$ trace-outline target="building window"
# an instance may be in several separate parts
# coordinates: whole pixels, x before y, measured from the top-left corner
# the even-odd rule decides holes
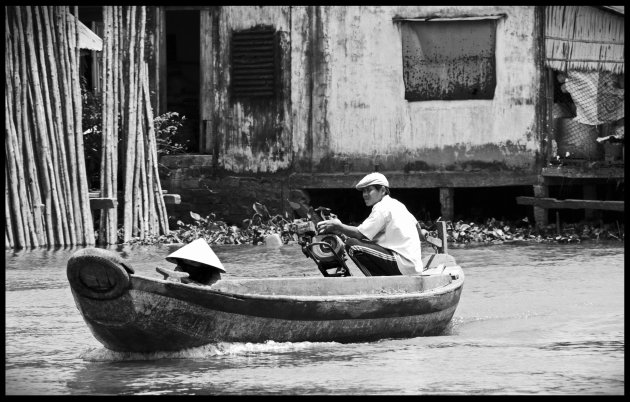
[[[404,81],[405,85],[405,99],[409,101],[488,99],[493,99],[496,83],[495,43],[497,18],[484,19],[449,19],[432,20],[428,19],[400,20],[401,26]]]
[[[273,97],[276,93],[278,78],[278,62],[277,39],[276,31],[272,28],[265,27],[242,31],[233,31],[231,39],[231,87],[233,99],[240,99],[266,97]]]

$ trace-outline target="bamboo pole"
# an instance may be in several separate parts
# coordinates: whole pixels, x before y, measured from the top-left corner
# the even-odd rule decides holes
[[[68,90],[67,95],[64,100],[67,105],[67,111],[66,118],[69,129],[67,133],[55,132],[55,139],[61,152],[60,155],[60,163],[63,169],[64,188],[66,189],[66,196],[65,200],[68,228],[70,232],[71,240],[71,244],[78,244],[77,231],[80,230],[80,224],[76,221],[81,219],[79,211],[75,211],[75,206],[78,207],[78,195],[72,172],[73,156],[75,150],[74,141],[75,124],[74,119],[73,90],[71,82],[72,76],[71,70],[74,63],[72,55],[72,29],[73,25],[68,22],[68,7],[64,7],[64,13],[61,18],[65,18],[66,28],[62,33],[64,47],[62,47],[64,58],[67,62],[65,66],[67,79],[66,86]]]
[[[16,248],[24,248],[26,244],[24,218],[21,213],[21,209],[19,204],[17,184],[17,168],[15,165],[13,143],[11,139],[12,134],[11,133],[10,124],[5,123],[5,136],[6,174],[9,176],[7,182],[10,186],[9,201],[11,205],[11,212],[14,214],[15,222],[14,226],[16,234]],[[8,107],[9,102],[7,93],[5,89],[5,119],[8,123],[11,118]]]
[[[5,157],[5,221],[5,236],[6,240],[5,247],[11,249],[15,248],[15,243],[13,231],[13,224],[11,216],[11,210],[9,205],[10,195],[9,186],[8,169],[6,159]]]
[[[102,124],[101,137],[102,143],[101,148],[100,171],[100,192],[102,197],[107,197],[109,193],[107,180],[108,175],[107,148],[108,150],[107,119],[107,97],[108,93],[107,64],[110,38],[109,31],[109,10],[107,6],[103,6],[103,40],[101,56],[101,67],[100,71],[101,75],[101,110]],[[108,225],[107,210],[100,210],[100,218],[98,244],[109,244]]]
[[[129,46],[128,50],[129,60],[127,77],[128,77],[127,115],[126,138],[125,174],[124,185],[124,235],[123,242],[131,240],[133,220],[133,187],[134,181],[133,176],[135,164],[134,163],[135,151],[136,122],[136,117],[137,111],[135,110],[137,103],[135,100],[136,96],[135,85],[136,81],[135,68],[136,36],[136,21],[135,17],[136,11],[136,6],[129,6],[127,11],[128,19],[127,17],[128,26],[127,31],[129,34]]]
[[[49,166],[52,181],[53,195],[53,202],[55,205],[55,225],[61,229],[61,235],[59,241],[59,245],[67,245],[72,244],[72,237],[69,226],[68,217],[68,209],[67,200],[69,196],[69,190],[67,187],[67,168],[64,162],[64,153],[58,138],[58,134],[53,120],[63,117],[61,115],[53,119],[48,88],[48,77],[45,60],[42,53],[42,31],[37,8],[33,6],[33,15],[39,29],[35,28],[37,32],[37,52],[40,58],[37,66],[37,70],[40,75],[39,81],[41,84],[35,91],[36,96],[42,100],[43,106],[44,119],[47,123],[47,129],[40,134],[45,137],[49,146],[49,150],[52,162]]]
[[[134,214],[136,215],[134,221],[137,228],[137,236],[140,236],[142,209],[142,191],[141,183],[142,179],[141,174],[141,161],[139,157],[139,152],[138,145],[141,140],[143,135],[142,112],[139,108],[139,101],[140,95],[138,83],[140,78],[139,64],[143,58],[140,53],[144,48],[141,36],[144,31],[140,27],[142,23],[141,11],[142,7],[136,7],[136,22],[135,26],[136,30],[135,48],[134,79],[133,87],[134,89],[134,98],[135,104],[134,108],[136,121],[134,126],[136,127],[135,138],[136,142],[134,155],[135,175],[138,175],[137,180],[134,179],[134,190],[135,196],[134,201],[136,204],[134,207]]]
[[[164,233],[168,234],[168,226],[159,178],[157,150],[157,147],[153,122],[154,118],[150,101],[150,97],[148,73],[148,67],[145,62],[143,66],[145,71],[143,83],[143,90],[147,128],[147,161],[149,168],[147,171],[147,175],[150,186],[150,195],[152,216],[155,216],[154,223],[156,226],[153,233],[159,234],[161,226]]]
[[[75,66],[74,82],[75,106],[75,132],[76,138],[75,142],[76,150],[75,154],[76,160],[77,189],[82,220],[83,244],[88,245],[92,245],[95,243],[93,221],[89,199],[89,192],[87,176],[85,164],[85,158],[83,138],[82,115],[82,102],[79,73],[79,61],[80,49],[78,45],[79,41],[79,31],[78,26],[79,22],[78,15],[78,7],[75,5],[76,25],[76,48],[77,56]]]
[[[39,15],[37,7],[33,7],[33,14],[40,29],[37,29],[39,36],[39,45],[37,49],[40,59],[39,70],[45,67],[45,61],[41,54],[41,48],[45,46],[41,38],[42,33],[41,24],[39,21]],[[53,118],[51,113],[45,113],[43,117],[47,124],[47,132],[50,132],[51,137],[54,137],[55,126],[50,119],[56,123],[61,115],[57,115],[57,118]],[[53,224],[53,220],[59,219],[59,214],[52,215],[53,205],[48,204],[48,214],[46,218],[50,220],[46,224],[61,229],[61,224]],[[58,172],[59,168],[55,161],[53,167],[46,166],[44,159],[44,167],[40,170],[48,180],[50,180],[50,172],[54,171]],[[37,143],[41,141],[41,136],[45,134],[39,130],[38,127],[34,127],[33,133],[32,142]],[[40,74],[40,79],[42,83],[47,85],[48,75],[45,71]],[[48,106],[49,99],[42,95],[42,100],[44,103],[44,112]],[[54,236],[48,238],[47,244],[51,244],[55,243]],[[42,186],[52,192],[52,187],[49,183]],[[29,88],[29,94],[32,98],[34,88]],[[52,204],[54,201],[52,194],[46,194],[52,196],[48,199]],[[38,159],[41,159],[42,152],[36,152]],[[49,140],[53,142],[50,144],[46,141],[47,144],[54,145],[54,140]],[[45,8],[42,10],[47,13]],[[50,151],[49,147],[46,151]],[[50,231],[53,231],[51,226]]]
[[[15,114],[13,108],[14,101],[13,96],[13,91],[6,88],[12,86],[10,78],[13,69],[12,58],[9,57],[7,66],[10,74],[5,75],[5,92],[8,96],[4,98],[7,102],[5,109],[6,118],[5,125],[9,124],[7,136],[11,144],[11,150],[13,154],[11,157],[11,166],[16,169],[17,191],[14,195],[18,197],[20,208],[19,212],[23,219],[25,235],[25,242],[24,246],[31,247],[38,247],[39,245],[34,226],[31,203],[27,193],[27,188],[24,170],[24,162],[21,149],[22,149],[21,143],[15,125],[14,118]],[[9,45],[6,49],[9,50]]]
[[[5,171],[5,177],[7,177],[6,184],[11,186],[11,191],[6,191],[7,199],[12,206],[6,215],[10,219],[11,213],[15,213],[16,223],[14,226],[16,231],[17,242],[16,246],[19,248],[24,247],[25,243],[24,222],[22,215],[17,213],[21,211],[17,198],[16,200],[17,190],[17,179],[15,161],[13,156],[16,151],[13,147],[11,127],[12,115],[10,108],[12,100],[12,87],[5,82]],[[13,59],[10,54],[11,45],[5,47],[5,68],[11,71]],[[10,44],[11,40],[11,32],[8,28],[9,24],[9,15],[5,12],[5,44]]]
[[[139,173],[141,198],[142,202],[140,215],[141,219],[140,224],[141,234],[141,238],[146,239],[149,233],[149,211],[148,200],[149,196],[148,191],[146,171],[145,144],[144,138],[145,136],[145,128],[143,124],[144,113],[139,113],[139,127],[141,127],[140,134],[138,137],[137,149],[138,151],[136,156],[140,169]],[[139,93],[139,104],[138,108],[141,110],[141,104],[142,98],[140,90]]]
[[[37,43],[37,51],[39,55],[39,70],[41,75],[42,91],[42,95],[50,139],[55,171],[58,172],[58,182],[60,191],[60,204],[63,216],[59,217],[64,229],[64,245],[69,245],[76,244],[76,233],[74,221],[73,206],[71,202],[71,195],[70,180],[67,163],[67,159],[63,136],[63,130],[60,126],[60,120],[61,116],[54,116],[52,111],[53,105],[53,95],[50,91],[48,82],[50,77],[49,66],[46,62],[46,57],[44,53],[45,48],[43,34],[47,27],[43,26],[37,6],[34,6],[33,11]]]
[[[100,73],[101,77],[100,81],[101,94],[100,92],[101,100],[101,147],[100,170],[99,174],[100,178],[99,184],[101,196],[106,198],[108,194],[106,179],[107,175],[107,143],[108,139],[107,132],[106,109],[107,97],[107,63],[110,37],[108,33],[109,23],[109,13],[107,5],[102,7],[103,23],[103,42],[102,44]],[[99,231],[97,244],[105,245],[109,243],[107,211],[103,209],[99,211]]]
[[[63,183],[60,176],[59,158],[57,144],[54,131],[51,132],[51,127],[45,124],[48,122],[40,75],[40,65],[37,60],[35,54],[34,39],[32,34],[33,30],[31,11],[27,6],[26,10],[27,24],[27,42],[30,46],[32,79],[34,84],[31,89],[30,95],[34,101],[38,106],[33,111],[36,119],[41,119],[35,131],[38,140],[45,144],[46,163],[50,180],[50,185],[52,193],[52,202],[54,210],[53,219],[53,224],[57,230],[58,237],[54,244],[57,245],[68,245],[70,239],[70,235],[66,218],[67,214],[65,202]]]
[[[25,34],[22,23],[22,7],[15,7],[15,17],[13,21],[13,26],[14,32],[17,32],[17,37],[19,44],[20,71],[21,79],[21,102],[24,106],[21,117],[24,137],[31,145],[36,137],[36,128],[31,126],[31,119],[28,112],[29,103],[33,109],[31,94],[31,87],[30,83],[26,48],[26,41]],[[54,241],[54,233],[52,219],[52,198],[49,177],[49,173],[46,167],[46,161],[41,157],[29,158],[29,163],[33,168],[39,170],[38,180],[43,188],[42,190],[45,198],[44,213],[44,228],[46,231],[46,236],[45,241],[41,244],[49,244]],[[38,183],[33,182],[31,185],[39,189]],[[41,200],[41,194],[39,199]]]
[[[118,195],[117,189],[114,185],[114,177],[117,167],[114,163],[117,138],[117,132],[113,129],[118,111],[115,107],[115,100],[114,98],[116,83],[114,79],[116,67],[114,63],[115,58],[114,54],[118,52],[115,46],[114,20],[113,7],[107,6],[108,22],[107,28],[108,36],[108,49],[107,58],[104,64],[107,70],[107,102],[105,105],[107,112],[103,115],[104,123],[107,127],[107,146],[106,151],[107,173],[106,177],[102,178],[107,185],[108,190],[107,197],[117,199]],[[117,212],[112,209],[106,210],[108,233],[108,244],[115,244],[118,242],[117,229]]]
[[[134,160],[133,195],[133,206],[132,223],[133,221],[132,231],[133,237],[141,237],[141,200],[140,171],[140,166],[141,162],[138,156],[138,143],[141,139],[142,134],[141,131],[141,127],[138,127],[138,132],[136,136],[136,152]]]
[[[111,6],[107,6],[105,11],[107,15],[107,21],[104,27],[107,40],[107,53],[104,57],[103,66],[104,79],[103,86],[104,91],[103,106],[103,136],[102,159],[105,164],[105,168],[104,172],[101,176],[101,181],[103,190],[102,193],[105,197],[114,198],[118,195],[112,183],[113,161],[112,157],[113,150],[114,134],[112,128],[114,112],[112,98],[114,84],[112,80],[113,76],[112,56],[115,51],[113,44],[112,26],[113,22]],[[107,244],[113,244],[117,243],[116,223],[112,218],[112,209],[102,210],[105,217],[106,240]]]
[[[148,146],[150,151],[148,159],[151,167],[150,171],[153,178],[154,187],[152,195],[155,199],[155,205],[157,217],[157,220],[164,234],[168,234],[169,230],[168,225],[168,218],[166,208],[163,197],[159,175],[159,168],[157,152],[157,144],[153,122],[154,118],[153,112],[151,107],[148,74],[145,74],[144,78],[143,87],[146,116],[148,128]],[[145,71],[149,71],[147,65],[145,64]]]
[[[134,159],[134,185],[133,190],[134,198],[133,213],[133,233],[134,237],[145,238],[145,228],[143,222],[143,184],[144,178],[142,174],[143,158],[143,144],[144,128],[142,122],[143,113],[140,107],[141,94],[138,89],[136,80],[134,91],[137,95],[135,98],[136,103],[135,107],[137,111],[136,116],[136,123],[135,125],[137,129]],[[140,71],[137,70],[136,79],[140,78]],[[139,63],[142,57],[138,57]],[[143,43],[139,41],[138,43]]]
[[[36,107],[33,102],[32,89],[32,84],[28,74],[32,72],[25,67],[29,65],[28,54],[26,48],[27,39],[23,25],[22,7],[15,7],[15,13],[16,17],[14,21],[15,30],[19,33],[20,51],[20,57],[22,61],[22,97],[25,110],[22,116],[25,130],[24,135],[28,137],[32,142],[37,142],[38,137],[37,122],[37,118],[29,118],[28,109],[28,104],[33,111]],[[40,151],[37,158],[35,158],[34,165],[38,166],[39,177],[44,197],[44,225],[46,232],[46,245],[54,244],[55,240],[55,233],[53,222],[53,212],[52,190],[47,162],[47,146],[45,142],[40,142]],[[35,122],[33,126],[31,132],[31,122]]]
[[[101,193],[103,197],[116,197],[116,190],[112,185],[112,173],[113,169],[112,156],[112,146],[113,138],[112,127],[114,114],[112,100],[113,86],[112,79],[113,75],[112,68],[112,54],[113,50],[112,35],[112,9],[108,6],[103,6],[104,26],[104,37],[102,63],[102,143],[101,170]],[[117,242],[116,223],[113,219],[112,209],[101,210],[101,227],[100,229],[102,234],[99,238],[103,244],[114,244]]]
[[[112,77],[112,102],[113,124],[112,129],[110,153],[109,157],[111,161],[110,182],[112,190],[112,197],[118,199],[118,156],[119,124],[119,116],[122,115],[120,107],[119,91],[120,87],[120,71],[119,67],[120,52],[116,50],[120,49],[119,37],[120,25],[118,8],[121,6],[115,6],[111,8],[112,32],[112,51],[111,51],[113,76]],[[116,237],[113,240],[118,243],[117,229],[118,225],[118,207],[109,210],[109,219],[110,231],[116,233]]]
[[[68,47],[65,49],[70,61],[69,66],[70,80],[67,84],[69,97],[68,105],[71,106],[67,118],[71,128],[65,136],[66,141],[67,153],[68,174],[69,178],[72,204],[74,207],[71,212],[73,217],[75,230],[77,234],[73,244],[81,243],[85,244],[83,225],[83,215],[81,211],[79,192],[80,185],[78,176],[77,155],[76,138],[82,136],[81,127],[81,107],[80,84],[78,81],[78,70],[79,56],[77,53],[79,50],[77,37],[78,31],[77,25],[79,20],[77,15],[70,21],[70,14],[64,14],[68,20],[67,39]]]
[[[24,174],[22,154],[20,150],[20,145],[13,118],[12,99],[4,98],[7,103],[5,110],[5,125],[7,125],[7,139],[10,143],[10,168],[15,169],[15,173],[12,177],[16,181],[15,186],[18,190],[12,195],[18,199],[19,210],[14,211],[21,216],[25,235],[24,247],[38,247],[39,245],[35,234],[29,199],[27,195],[26,184]],[[6,91],[9,97],[12,95]]]
[[[152,147],[156,145],[151,141],[151,133],[153,130],[153,119],[149,117],[152,113],[150,105],[150,97],[145,91],[148,81],[148,70],[147,63],[145,62],[141,64],[142,74],[142,86],[141,90],[143,102],[145,107],[144,115],[147,128],[146,133],[146,145],[145,149],[146,169],[147,196],[148,202],[148,232],[152,235],[159,235],[159,227],[157,219],[157,212],[155,200],[155,187],[153,181],[153,172],[152,165],[154,162],[152,156]]]
[[[5,115],[5,120],[10,123],[5,125],[4,145],[7,161],[7,173],[9,176],[9,183],[11,188],[10,199],[12,209],[15,219],[15,225],[17,241],[16,244],[17,248],[22,248],[27,246],[27,239],[25,231],[26,227],[19,198],[17,168],[15,161],[15,154],[16,152],[12,138],[13,134],[11,128],[11,116],[8,108],[5,107],[4,111]],[[4,102],[8,105],[9,101],[7,92],[5,90],[4,97]]]
[[[117,143],[117,150],[116,157],[117,161],[122,161],[123,165],[123,171],[124,173],[125,148],[126,144],[124,130],[126,128],[127,117],[125,112],[126,108],[126,99],[125,76],[122,72],[126,71],[126,58],[124,57],[124,53],[118,52],[118,71],[119,71],[117,83],[118,91],[118,99],[119,105],[118,110],[120,117],[120,128],[119,132],[123,131],[122,139],[123,141],[123,147],[118,147],[119,140]],[[128,45],[126,38],[125,27],[126,27],[124,7],[122,6],[117,6],[116,13],[118,24],[118,45],[117,49],[127,49]],[[119,189],[121,185],[118,181],[118,170],[115,180],[116,188]],[[124,185],[124,178],[122,181],[122,185]],[[120,166],[117,162],[116,167]]]
[[[40,145],[38,161],[40,165],[40,171],[44,177],[42,181],[44,193],[44,214],[48,239],[47,245],[60,245],[60,240],[63,236],[62,230],[60,226],[55,224],[56,218],[59,214],[56,201],[56,191],[54,187],[54,177],[50,172],[52,163],[46,139],[41,137],[38,127],[36,125],[33,129],[33,141]],[[28,86],[28,99],[30,104],[34,105],[33,87]],[[31,117],[35,122],[37,118],[33,116],[37,113],[32,109]]]
[[[44,225],[42,213],[42,203],[39,180],[32,143],[30,125],[27,116],[28,101],[27,92],[28,79],[27,75],[23,33],[17,23],[17,15],[14,13],[13,24],[13,31],[15,35],[13,42],[16,67],[14,73],[14,82],[15,88],[19,88],[19,97],[16,90],[14,102],[16,106],[15,110],[17,123],[17,131],[22,139],[23,146],[20,150],[24,152],[25,158],[25,168],[27,172],[27,181],[29,188],[30,200],[33,216],[34,230],[39,246],[47,244],[47,240],[44,234]]]
[[[11,32],[8,28],[9,24],[8,12],[5,16],[5,69],[5,152],[7,163],[5,169],[10,172],[11,183],[12,189],[11,193],[15,199],[17,192],[16,173],[17,169],[15,165],[14,154],[17,150],[14,147],[12,139],[12,115],[11,106],[13,102],[13,86],[8,81],[10,76],[12,76],[13,66],[13,58],[11,52],[11,48],[12,36]],[[17,220],[24,231],[24,222],[21,213]],[[14,206],[13,212],[21,212],[21,208]],[[26,240],[22,240],[19,247],[23,247]]]
[[[138,92],[138,126],[143,128],[141,129],[142,136],[139,145],[140,152],[138,156],[141,168],[142,200],[142,216],[143,238],[146,238],[149,233],[148,220],[149,215],[148,204],[148,199],[150,196],[148,192],[146,173],[145,141],[145,137],[148,127],[144,128],[145,116],[143,102],[142,89],[144,81],[144,74],[146,74],[145,65],[145,56],[144,51],[145,47],[146,27],[146,6],[140,6],[139,52],[139,56],[137,64],[138,76],[136,87]]]
[[[56,229],[57,238],[49,244],[62,245],[65,240],[63,228],[60,220],[62,215],[61,211],[55,171],[52,156],[52,151],[49,142],[42,96],[41,91],[41,84],[39,78],[39,72],[37,59],[35,53],[35,48],[33,34],[33,25],[30,7],[25,7],[26,21],[26,32],[27,53],[29,57],[30,75],[32,85],[29,85],[29,100],[33,106],[32,109],[32,115],[36,123],[35,130],[37,140],[41,147],[40,149],[43,156],[44,166],[48,170],[47,175],[50,180],[51,202],[51,206],[54,210],[52,226]]]
[[[21,102],[21,79],[20,75],[21,67],[21,61],[19,55],[19,43],[18,32],[11,29],[10,17],[5,6],[5,44],[6,48],[5,52],[13,52],[6,56],[5,57],[5,73],[9,73],[9,65],[12,65],[11,74],[12,82],[8,89],[12,91],[12,97],[14,104],[15,120],[16,132],[23,133],[23,121],[21,118],[23,106]],[[9,61],[8,56],[12,59]]]
[[[82,230],[81,219],[81,214],[79,210],[75,211],[79,206],[78,192],[73,171],[75,148],[75,134],[77,127],[74,118],[74,91],[72,82],[73,76],[72,70],[75,65],[74,57],[73,30],[74,25],[69,22],[69,8],[65,5],[62,9],[61,19],[62,17],[66,28],[60,34],[62,46],[60,47],[66,64],[65,63],[66,79],[65,86],[67,89],[67,97],[64,97],[66,108],[66,117],[68,130],[66,134],[59,132],[56,133],[56,140],[63,152],[62,153],[61,165],[65,168],[64,184],[67,189],[66,201],[68,221],[68,226],[71,236],[71,244],[77,244]]]

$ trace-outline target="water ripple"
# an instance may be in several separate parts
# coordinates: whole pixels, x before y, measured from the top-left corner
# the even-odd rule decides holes
[[[590,340],[586,341],[569,341],[555,342],[545,346],[542,346],[541,349],[552,350],[567,350],[578,349],[594,351],[613,352],[624,351],[625,343],[624,341],[620,341],[614,340],[610,341],[594,340]]]
[[[327,348],[342,344],[335,342],[280,342],[268,341],[264,343],[228,343],[230,342],[203,345],[203,346],[176,351],[165,351],[145,353],[127,352],[119,352],[110,350],[103,347],[95,348],[91,348],[82,353],[79,357],[87,361],[95,362],[112,361],[142,361],[166,359],[204,359],[209,357],[231,355],[246,355],[270,353],[291,353],[311,349]]]

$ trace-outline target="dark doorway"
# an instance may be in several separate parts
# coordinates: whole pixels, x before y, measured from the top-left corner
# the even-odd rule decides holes
[[[193,153],[199,153],[199,123],[200,101],[199,93],[200,83],[200,13],[196,10],[166,10],[165,16],[166,50],[166,56],[167,97],[166,102],[167,112],[176,112],[185,117],[185,121],[175,138],[176,142],[185,145],[186,152]]]

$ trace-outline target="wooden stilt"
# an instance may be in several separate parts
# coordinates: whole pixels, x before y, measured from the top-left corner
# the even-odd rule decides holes
[[[597,188],[595,184],[586,183],[582,185],[583,195],[583,200],[597,200],[598,198],[597,192]],[[598,214],[598,211],[593,209],[585,209],[585,220],[590,221],[595,220]]]
[[[556,211],[556,231],[558,235],[561,235],[561,225],[559,211]]]
[[[539,227],[548,225],[548,213],[547,209],[538,206],[534,206],[533,209],[534,217],[535,221],[535,225]],[[544,198],[548,197],[548,186],[543,184],[533,185],[534,196],[538,198]]]
[[[442,219],[446,221],[452,221],[454,217],[454,188],[440,188],[439,193],[440,196],[441,212]]]

